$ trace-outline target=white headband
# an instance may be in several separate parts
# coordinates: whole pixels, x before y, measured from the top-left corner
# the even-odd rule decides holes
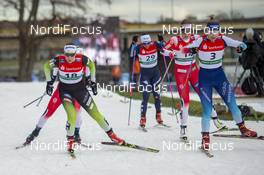
[[[150,35],[146,34],[147,35],[142,35],[140,38],[141,42],[145,44],[150,43],[151,42],[151,38]]]
[[[64,53],[72,54],[76,53],[77,50],[77,46],[73,45],[65,45],[64,48]]]

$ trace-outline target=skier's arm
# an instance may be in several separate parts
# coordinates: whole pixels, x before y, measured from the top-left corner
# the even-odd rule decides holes
[[[91,81],[95,82],[96,80],[96,69],[95,64],[92,59],[91,59],[87,57],[86,70],[85,75],[86,73],[86,77],[90,76],[91,77]]]
[[[235,40],[226,36],[222,36],[222,38],[225,42],[227,46],[232,47],[236,47],[234,48],[241,46],[239,45],[243,44],[243,42]]]
[[[161,43],[155,42],[156,45],[160,53],[165,56],[169,56],[171,59],[175,56],[174,55],[173,51],[167,49],[160,44]]]
[[[169,50],[171,49],[172,45],[177,45],[178,41],[177,37],[173,36],[175,37],[173,37],[168,41],[167,42],[165,45],[165,48]]]
[[[57,77],[59,68],[58,69],[59,59],[60,58],[56,57],[52,59],[51,59],[49,64],[51,71],[50,80],[47,80],[47,81],[52,83],[52,85],[55,81]]]
[[[96,70],[94,62],[89,58],[83,55],[83,65],[87,66],[86,67],[85,71],[86,83],[87,86],[91,87],[92,91],[94,95],[97,95],[97,90],[96,77],[95,73],[96,75]]]
[[[198,38],[190,44],[184,47],[185,48],[191,48],[189,49],[194,48],[198,48],[202,42],[203,38],[201,37]]]
[[[247,45],[243,42],[235,40],[233,40],[233,39],[226,36],[222,36],[222,38],[227,46],[232,47],[234,47],[238,49],[236,50],[240,53],[242,51],[247,49]]]
[[[51,96],[53,91],[53,85],[57,77],[58,73],[58,57],[53,58],[50,62],[49,66],[50,66],[51,71],[48,72],[51,72],[50,77],[49,75],[50,79],[47,79],[46,92],[47,94]],[[48,69],[48,66],[47,67]]]
[[[43,66],[43,68],[45,76],[46,81],[50,81],[51,79],[51,67],[49,61],[46,61]]]

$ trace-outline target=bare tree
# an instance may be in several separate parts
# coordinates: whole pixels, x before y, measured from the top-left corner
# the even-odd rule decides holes
[[[39,14],[44,11],[40,7],[40,3],[45,3],[51,7],[51,14],[48,15],[50,19],[46,20],[51,22],[56,19],[60,19],[64,18],[68,16],[80,16],[85,13],[89,7],[88,2],[90,0],[51,0],[47,1],[43,0],[4,0],[3,6],[5,10],[11,9],[15,9],[18,13],[17,27],[18,33],[19,47],[18,56],[19,64],[18,77],[18,81],[31,81],[31,76],[35,62],[37,57],[38,47],[40,45],[42,37],[37,36],[33,33],[30,33],[30,25],[36,25],[39,19]],[[99,0],[103,3],[111,4],[112,0]],[[66,13],[70,11],[70,14]]]
[[[219,12],[215,15],[215,18],[221,21],[222,20],[229,20],[230,19],[229,15],[225,12],[221,11],[217,11]]]
[[[232,14],[232,19],[244,19],[244,15],[241,11],[237,10],[234,10]]]
[[[189,14],[190,15],[188,15],[184,18],[190,21],[196,21],[197,20],[197,16]]]

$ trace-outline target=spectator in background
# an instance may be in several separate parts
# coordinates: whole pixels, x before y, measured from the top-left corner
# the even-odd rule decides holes
[[[129,51],[129,59],[130,75],[130,82],[135,82],[137,85],[139,76],[140,72],[140,68],[139,59],[136,55],[135,59],[134,68],[133,67],[134,53],[135,49],[138,44],[138,35],[134,35],[136,36],[133,36],[131,46],[130,44]],[[132,73],[134,70],[133,81],[132,78]]]
[[[115,65],[117,66],[112,67],[112,72],[111,72],[113,80],[113,81],[115,85],[118,84],[121,76],[121,70],[119,65]]]

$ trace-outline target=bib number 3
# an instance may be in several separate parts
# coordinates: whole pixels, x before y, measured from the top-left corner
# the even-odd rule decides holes
[[[209,59],[214,60],[216,57],[216,53],[211,53],[211,58]]]

